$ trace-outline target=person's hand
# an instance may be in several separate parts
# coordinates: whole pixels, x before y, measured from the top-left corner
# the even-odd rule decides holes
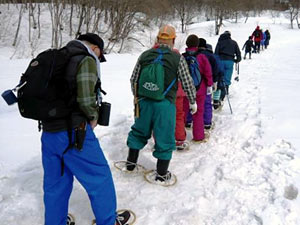
[[[93,130],[97,125],[97,120],[92,120],[91,122],[90,120],[90,125]]]
[[[217,89],[217,83],[216,81],[213,85],[213,91],[214,93]]]
[[[233,79],[238,82],[239,82],[239,76],[237,76]]]
[[[190,106],[191,114],[195,114],[197,111],[197,105],[195,102],[194,104],[190,104]]]
[[[213,87],[211,86],[209,87],[207,87],[207,95],[211,95],[213,91]]]

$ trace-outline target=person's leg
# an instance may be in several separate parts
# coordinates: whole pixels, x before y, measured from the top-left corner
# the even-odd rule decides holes
[[[147,143],[149,138],[151,138],[152,133],[152,118],[153,110],[152,106],[155,101],[145,99],[140,101],[139,102],[140,112],[140,116],[139,117],[135,119],[134,125],[132,126],[127,139],[127,146],[132,149],[136,149],[139,150],[143,148]]]
[[[175,144],[175,128],[176,106],[168,100],[163,100],[152,105],[154,109],[152,121],[153,127],[153,131],[156,138],[156,142],[154,148],[153,156],[158,159],[166,160],[170,160],[172,156],[172,152],[176,149]]]
[[[193,121],[191,112],[190,111],[189,101],[187,97],[184,97],[183,104],[184,111],[185,115],[185,124],[186,126],[190,126],[192,122]]]
[[[224,81],[225,85],[228,85],[228,87],[231,83],[232,76],[233,72],[233,68],[234,62],[230,60],[224,60],[223,62],[225,71],[224,72]]]
[[[91,206],[96,219],[97,225],[105,225],[109,224],[114,225],[116,218],[116,197],[115,190],[111,173],[110,168],[108,165],[105,157],[97,139],[90,125],[87,125],[86,136],[84,142],[83,147],[81,151],[74,149],[69,150],[64,156],[65,166],[67,168],[71,171],[85,189],[88,194],[89,198],[91,202]]]
[[[204,124],[205,128],[208,128],[209,129],[211,125],[212,121],[212,98],[211,100],[212,95],[210,94],[211,95],[206,95],[205,99],[204,112]]]
[[[176,141],[183,141],[186,139],[185,122],[185,114],[183,104],[184,98],[182,97],[177,97],[176,100],[176,122],[175,137]]]
[[[193,140],[198,141],[202,140],[205,138],[204,129],[204,118],[203,120],[204,108],[205,98],[206,96],[197,95],[196,99],[197,105],[197,111],[194,115],[193,113]]]
[[[42,145],[42,162],[44,173],[43,187],[44,193],[45,217],[45,225],[66,225],[68,210],[68,204],[70,196],[72,191],[73,183],[73,176],[71,172],[68,168],[65,168],[63,175],[61,174],[62,170],[61,166],[62,160],[62,156],[63,152],[68,145],[69,141],[68,137],[67,132],[54,132],[56,133],[43,132],[41,137]]]

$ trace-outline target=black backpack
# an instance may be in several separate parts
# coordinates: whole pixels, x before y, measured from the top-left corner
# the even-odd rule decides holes
[[[258,30],[256,30],[254,36],[258,38],[259,36],[260,38],[260,31]]]
[[[22,74],[20,82],[17,88],[18,106],[20,113],[23,117],[38,120],[47,120],[65,118],[69,116],[71,112],[70,101],[72,95],[72,91],[69,87],[68,82],[65,78],[65,72],[71,56],[67,48],[66,47],[59,49],[49,49],[41,53],[35,58],[30,63],[24,74]]]

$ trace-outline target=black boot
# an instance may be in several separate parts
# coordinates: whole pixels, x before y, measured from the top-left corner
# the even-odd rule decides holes
[[[126,165],[127,170],[129,171],[133,171],[136,166],[135,164],[137,163],[138,158],[139,154],[139,150],[135,149],[131,149],[130,147],[128,154]]]
[[[171,179],[171,174],[168,170],[169,165],[170,161],[171,160],[164,160],[158,159],[157,162],[157,175],[155,179],[155,180],[164,181]]]

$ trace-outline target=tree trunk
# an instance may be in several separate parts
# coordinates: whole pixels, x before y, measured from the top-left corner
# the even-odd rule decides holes
[[[69,35],[71,38],[73,31],[72,26],[73,12],[73,1],[71,1],[70,15],[69,22],[69,28],[70,32],[69,30]]]
[[[38,4],[38,23],[37,21],[38,25],[38,36],[39,40],[41,36],[41,32],[40,19],[41,12],[40,9],[40,4]]]
[[[14,39],[12,46],[16,46],[17,41],[19,32],[22,19],[23,9],[23,5],[22,3],[20,9],[19,13],[19,17],[18,24]]]

